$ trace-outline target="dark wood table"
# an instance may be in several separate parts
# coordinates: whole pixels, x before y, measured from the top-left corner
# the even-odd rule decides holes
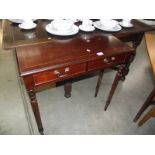
[[[45,31],[45,25],[51,21],[45,20],[37,20],[38,27],[34,30],[30,30],[28,31],[19,29],[16,24],[11,24],[7,19],[3,23],[3,48],[16,48],[16,56],[18,64],[20,76],[23,78],[28,94],[30,98],[31,104],[38,127],[39,132],[43,135],[43,128],[37,101],[35,91],[37,87],[44,84],[66,80],[65,89],[65,96],[70,98],[71,94],[71,83],[70,79],[96,71],[102,71],[107,68],[118,70],[115,78],[110,92],[107,101],[105,108],[106,109],[110,103],[112,97],[119,81],[125,78],[128,73],[130,64],[132,61],[136,53],[135,51],[137,47],[140,43],[145,32],[148,31],[154,30],[154,28],[150,26],[146,25],[135,20],[133,20],[134,27],[130,29],[123,29],[119,32],[111,34],[112,33],[105,32],[98,30],[93,31],[95,32],[89,33],[79,32],[77,35],[68,37],[60,37],[49,34]],[[123,42],[129,42],[129,41],[133,43],[133,47],[130,47]]]
[[[36,22],[38,26],[37,25],[36,29],[27,31],[26,30],[22,30],[18,28],[17,24],[12,24],[7,20],[3,20],[3,25],[2,23],[3,31],[3,49],[12,48],[14,48],[20,46],[35,44],[39,44],[48,42],[52,42],[54,40],[62,40],[55,36],[48,34],[45,30],[45,26],[51,21],[47,20],[37,20]],[[125,42],[129,42],[129,41],[133,42],[133,46],[136,47],[140,44],[141,40],[142,39],[145,32],[155,30],[155,26],[150,26],[138,21],[139,20],[132,20],[132,24],[135,26],[132,28],[128,28],[130,29],[123,28],[121,31],[117,32],[110,33],[101,31],[99,30],[95,30],[106,34],[112,34],[121,40]],[[82,33],[85,34],[87,33]]]

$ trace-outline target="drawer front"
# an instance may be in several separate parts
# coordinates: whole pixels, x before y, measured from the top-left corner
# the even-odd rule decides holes
[[[77,75],[81,73],[84,73],[86,69],[86,64],[84,63],[80,64],[78,64],[70,66],[68,66],[56,69],[45,71],[39,73],[33,74],[33,78],[34,78],[35,85],[39,85],[54,81],[59,81],[61,79],[65,79],[71,77],[75,75]]]
[[[88,62],[88,71],[91,71],[92,70],[104,68],[106,66],[112,66],[116,64],[123,63],[125,61],[126,55],[117,55],[119,56],[114,56],[110,57],[97,60],[91,61],[92,62]]]

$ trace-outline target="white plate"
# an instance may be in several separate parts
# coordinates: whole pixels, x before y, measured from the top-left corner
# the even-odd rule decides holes
[[[120,25],[118,25],[112,28],[103,26],[100,21],[96,21],[95,23],[94,21],[94,26],[99,29],[104,31],[115,32],[120,31],[122,29]]]
[[[79,29],[86,32],[91,32],[95,30],[95,27],[93,26],[89,26],[89,28],[87,28],[82,25],[81,26],[80,24]]]
[[[15,23],[19,24],[24,22],[24,20],[22,19],[7,19],[10,21],[14,23]],[[36,21],[36,19],[31,19],[34,21]]]
[[[22,23],[18,25],[19,27],[19,28],[27,30],[32,29],[33,29],[38,25],[36,23],[32,23],[34,24],[28,27],[29,26],[27,26],[23,23]]]
[[[52,27],[51,24],[47,24],[49,25],[46,25],[45,29],[48,33],[61,36],[68,36],[77,34],[79,31],[79,30],[78,26],[74,25],[73,26],[70,30],[64,31],[60,31]]]
[[[74,23],[79,22],[79,20],[77,19],[67,19],[70,20]]]
[[[125,28],[132,28],[133,26],[133,24],[129,23],[131,24],[125,25],[122,23],[124,22],[119,22],[120,25]]]

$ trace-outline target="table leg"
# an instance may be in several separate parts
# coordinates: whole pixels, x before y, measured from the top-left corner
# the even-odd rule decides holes
[[[150,104],[151,106],[151,102],[155,96],[155,87],[151,92],[149,96],[147,98],[145,102],[138,112],[134,119],[134,123],[135,122],[139,119],[143,112],[147,109]]]
[[[43,132],[43,128],[40,115],[39,109],[36,97],[35,91],[34,90],[30,90],[29,92],[28,90],[28,94],[30,99],[31,105],[35,118],[35,119],[37,123],[38,129],[40,133],[41,134],[45,134]]]
[[[136,50],[137,48],[140,44],[143,38],[144,34],[145,33],[139,33],[141,34],[134,35],[132,41],[132,46],[134,49],[135,50],[131,55],[127,64],[126,65],[125,71],[122,73],[126,75],[122,76],[122,79],[120,80],[124,81],[125,80],[125,76],[129,73],[129,69],[131,62],[133,62],[136,56]]]
[[[33,77],[30,75],[24,77],[23,78],[25,85],[26,88],[29,96],[31,105],[35,118],[38,128],[38,129],[40,133],[40,134],[44,134],[43,129],[43,127],[40,114],[38,105],[36,97],[35,88],[34,90],[35,85],[34,84]]]
[[[136,55],[136,51],[132,53],[129,58],[127,64],[126,62],[125,67],[122,73],[121,80],[124,81],[126,76],[128,75],[130,66],[134,59]]]
[[[66,84],[64,86],[65,94],[63,95],[67,98],[71,97],[72,85],[72,80],[67,80]]]
[[[126,72],[123,73],[127,75],[129,71],[129,68],[131,63],[134,59],[136,55],[136,51],[137,48],[140,44],[143,38],[144,34],[145,33],[138,33],[136,34],[135,34],[131,36],[128,38],[126,38],[127,36],[124,38],[120,38],[120,40],[122,40],[124,42],[131,42],[132,43],[132,47],[136,50],[135,51],[133,54],[132,52],[132,57],[130,57],[130,60],[128,64],[128,67],[125,68],[127,68]],[[121,80],[124,81],[125,80],[125,76],[122,76]]]
[[[139,34],[138,34],[134,36],[133,35],[133,39],[132,44],[134,49],[138,49],[137,48],[140,44],[143,38],[144,34],[145,33],[141,33]]]
[[[94,97],[97,97],[99,89],[101,84],[104,71],[100,71],[97,83]]]
[[[141,34],[136,35],[133,40],[132,42],[132,46],[135,50],[135,52],[132,53],[128,62],[126,65],[126,68],[124,72],[122,73],[126,75],[122,76],[121,80],[124,81],[125,80],[125,76],[129,73],[129,69],[131,62],[133,62],[135,58],[136,55],[136,50],[137,48],[140,44],[142,40],[144,33],[139,33]]]
[[[155,106],[153,107],[152,108],[142,119],[138,124],[138,126],[142,126],[146,121],[150,119],[150,118],[155,116]]]
[[[123,65],[120,65],[118,72],[117,72],[113,83],[111,89],[109,93],[108,100],[107,98],[106,104],[104,110],[106,111],[111,101],[113,95],[118,84],[119,80],[121,80],[122,74]]]

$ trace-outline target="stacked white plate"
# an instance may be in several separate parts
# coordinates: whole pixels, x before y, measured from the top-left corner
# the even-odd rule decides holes
[[[80,24],[79,29],[85,32],[91,32],[95,30],[95,27],[93,26],[89,26],[81,25]]]
[[[18,25],[19,27],[19,28],[23,29],[28,30],[36,28],[37,24],[35,23],[31,20],[26,20],[28,21],[25,20],[24,22]]]
[[[132,28],[133,26],[133,24],[132,23],[124,24],[123,22],[119,22],[120,25],[125,28]]]
[[[118,22],[114,20],[101,20],[94,22],[94,26],[99,29],[104,31],[115,32],[120,31],[122,29]]]
[[[19,24],[24,22],[24,19],[7,19],[10,21],[14,23],[15,23]],[[31,19],[34,21],[36,21],[36,19]]]
[[[58,20],[53,20],[50,24],[46,25],[45,29],[48,33],[61,36],[68,36],[77,34],[79,31],[79,30],[78,26],[74,25],[74,22],[70,20],[65,20],[62,19]]]

